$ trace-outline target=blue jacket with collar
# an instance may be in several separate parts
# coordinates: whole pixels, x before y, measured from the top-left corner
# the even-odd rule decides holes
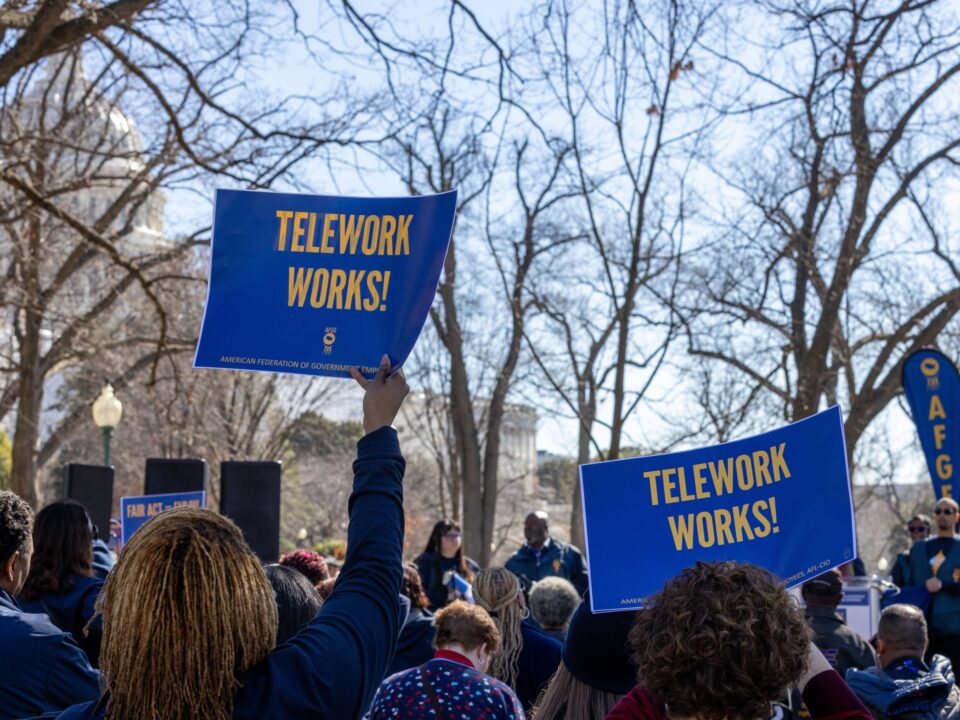
[[[587,572],[580,549],[550,537],[542,547],[539,557],[531,546],[526,542],[507,562],[505,567],[519,577],[525,593],[529,590],[532,584],[546,577],[558,576],[569,580],[581,595],[587,590],[588,584]]]
[[[361,717],[370,705],[395,650],[400,623],[400,600],[404,519],[402,504],[402,480],[405,467],[394,428],[385,427],[363,437],[358,444],[358,456],[354,464],[354,488],[348,504],[349,521],[346,559],[333,591],[311,623],[243,676],[235,700],[233,716],[236,720],[271,718],[325,718],[331,720],[348,720]],[[105,704],[92,702],[69,709],[60,715],[61,720],[103,718]]]
[[[105,580],[98,577],[91,577],[74,575],[70,589],[62,593],[45,593],[35,600],[19,599],[20,607],[27,613],[45,613],[56,626],[65,632],[69,632],[87,656],[94,667],[99,666],[99,657],[102,634],[102,620],[98,616],[92,624],[95,613],[95,604]]]
[[[0,685],[0,719],[28,717],[62,709],[76,703],[95,699],[99,694],[99,673],[90,666],[86,656],[69,635],[57,628],[45,614],[25,613],[10,594],[0,589],[0,666],[2,674]]]

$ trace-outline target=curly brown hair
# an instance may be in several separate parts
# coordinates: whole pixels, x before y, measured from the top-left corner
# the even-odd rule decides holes
[[[639,677],[644,687],[669,708],[671,716],[696,717],[702,720],[750,720],[769,716],[771,704],[805,672],[811,634],[799,605],[767,571],[749,564],[699,562],[667,583],[662,591],[648,599],[629,636]]]
[[[408,563],[403,566],[403,580],[401,586],[401,594],[410,599],[411,604],[411,608],[425,609],[429,608],[429,600],[423,590],[420,577],[419,572],[416,566]]]

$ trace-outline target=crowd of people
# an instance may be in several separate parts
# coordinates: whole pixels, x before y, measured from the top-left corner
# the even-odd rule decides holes
[[[363,438],[358,442],[345,557],[336,566],[310,550],[299,550],[263,567],[232,522],[207,509],[179,508],[160,514],[136,532],[114,561],[82,505],[55,501],[37,513],[10,491],[0,493],[0,718],[122,719],[251,718],[554,720],[627,719],[759,720],[784,713],[833,720],[906,717],[954,718],[960,715],[960,700],[950,661],[960,630],[960,547],[952,534],[959,508],[951,499],[937,502],[935,538],[913,533],[925,518],[911,520],[914,547],[896,562],[895,580],[920,592],[885,608],[873,646],[848,628],[838,610],[844,588],[836,570],[803,585],[803,606],[766,571],[748,564],[699,562],[668,582],[640,611],[597,614],[591,612],[585,560],[578,549],[551,536],[547,514],[531,511],[524,523],[525,544],[501,567],[481,568],[467,556],[460,527],[447,519],[436,523],[423,554],[403,565],[403,458],[392,423],[408,390],[404,377],[384,360],[373,380],[353,375],[363,388]]]

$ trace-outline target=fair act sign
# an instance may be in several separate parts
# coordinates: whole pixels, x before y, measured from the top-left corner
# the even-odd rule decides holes
[[[394,368],[401,367],[414,346],[432,304],[450,240],[456,211],[457,190],[430,196],[383,198],[357,198],[251,191],[216,190],[208,296],[193,366],[348,377],[351,366],[372,378],[385,352]]]
[[[149,520],[167,510],[179,507],[205,508],[206,493],[202,491],[191,492],[121,497],[121,535],[122,543],[126,544],[132,535]]]
[[[678,572],[700,560],[750,562],[770,571],[792,587],[856,558],[856,537],[841,413],[836,407],[774,431],[730,443],[670,454],[589,464],[580,467],[592,609],[596,612],[636,609]]]

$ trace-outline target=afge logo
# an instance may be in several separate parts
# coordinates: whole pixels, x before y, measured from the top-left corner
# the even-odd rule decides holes
[[[336,339],[336,327],[326,327],[323,338],[324,347],[323,352],[326,356],[332,354],[332,350]]]
[[[939,390],[940,384],[938,375],[939,369],[939,362],[934,357],[926,357],[920,364],[920,368],[922,373],[926,378],[927,387],[928,391]]]

